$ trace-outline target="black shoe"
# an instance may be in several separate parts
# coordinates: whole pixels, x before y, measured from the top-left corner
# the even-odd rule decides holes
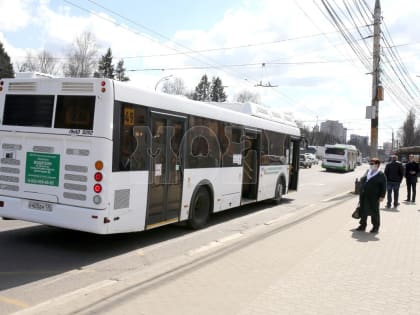
[[[374,228],[370,230],[370,233],[375,234],[379,232],[379,229],[378,228]]]
[[[403,201],[407,202],[411,202],[410,201],[409,199],[407,199]]]
[[[391,208],[391,205],[388,205],[387,203],[386,207],[387,209]]]
[[[394,205],[394,208],[396,208],[401,204],[399,203],[398,203]]]
[[[366,227],[360,225],[359,227],[354,230],[358,231],[365,231]]]

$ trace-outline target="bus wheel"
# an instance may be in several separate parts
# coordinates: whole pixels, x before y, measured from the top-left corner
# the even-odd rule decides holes
[[[283,184],[281,180],[279,180],[276,186],[275,197],[271,200],[273,200],[273,203],[277,205],[281,203],[283,195]]]
[[[191,205],[190,212],[190,216],[188,224],[192,229],[199,229],[203,228],[206,224],[208,220],[210,214],[210,210],[211,205],[210,198],[208,191],[204,188],[200,188],[194,196]]]

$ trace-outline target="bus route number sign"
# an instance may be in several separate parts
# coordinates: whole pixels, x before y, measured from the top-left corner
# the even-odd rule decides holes
[[[57,186],[59,185],[59,175],[60,155],[56,154],[37,153],[31,152],[27,152],[26,163],[25,183],[32,184],[40,185]]]
[[[124,126],[133,126],[134,124],[134,109],[130,108],[124,108]]]

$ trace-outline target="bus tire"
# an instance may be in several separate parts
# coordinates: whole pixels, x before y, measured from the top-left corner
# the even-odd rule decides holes
[[[273,199],[272,200],[275,205],[279,205],[281,203],[283,196],[283,188],[284,184],[282,179],[279,179],[277,182],[275,191],[275,195]]]
[[[190,208],[190,216],[188,222],[189,227],[193,229],[199,229],[203,228],[206,224],[209,218],[211,209],[211,204],[210,195],[209,191],[205,188],[201,187],[193,196]]]

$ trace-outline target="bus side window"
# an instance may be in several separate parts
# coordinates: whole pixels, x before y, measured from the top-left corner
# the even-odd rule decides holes
[[[218,123],[214,120],[210,120],[198,117],[190,117],[190,124],[191,127],[186,134],[186,138],[188,142],[187,149],[187,168],[195,168],[218,167],[220,164],[220,144],[217,136],[218,132]]]
[[[118,161],[118,171],[142,170],[147,170],[147,148],[150,137],[150,131],[147,127],[146,120],[146,109],[143,107],[138,105],[127,103],[121,103],[121,109],[119,112],[119,129],[120,131],[118,135],[119,139],[113,144],[115,145],[119,143],[118,155],[116,158]]]
[[[236,126],[232,126],[225,123],[224,130],[224,134],[219,136],[219,142],[221,143],[222,155],[222,166],[227,167],[238,166],[242,164],[240,159],[237,157],[241,157],[241,152],[242,148],[241,143],[241,139],[243,132],[243,128]]]

